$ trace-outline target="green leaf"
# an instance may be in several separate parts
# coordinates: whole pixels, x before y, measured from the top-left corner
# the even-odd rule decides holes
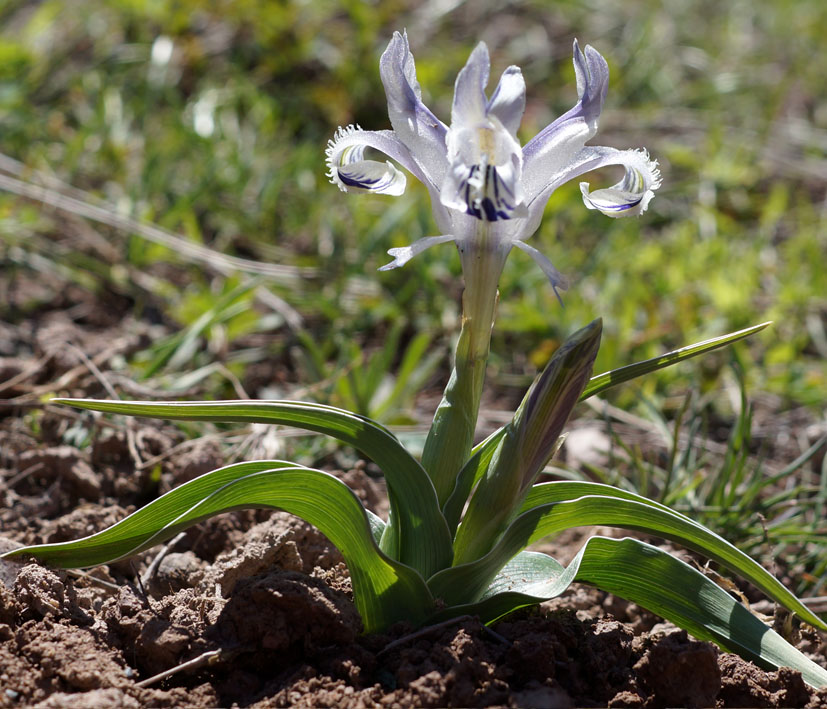
[[[769,670],[785,666],[799,670],[806,682],[815,687],[827,685],[827,671],[810,660],[735,600],[722,588],[694,568],[658,548],[634,539],[617,540],[598,536],[589,539],[566,568],[549,556],[534,552],[523,552],[513,559],[496,578],[479,602],[446,608],[430,618],[429,622],[464,614],[478,615],[483,622],[489,623],[518,608],[539,603],[559,595],[574,581],[585,582],[638,604],[684,628],[698,639],[714,642],[726,651],[734,652]]]
[[[415,396],[435,370],[443,358],[444,354],[441,347],[428,349],[432,338],[428,333],[422,332],[415,335],[405,350],[398,368],[392,390],[384,394],[379,388],[375,393],[371,402],[371,415],[378,420],[387,420],[397,411]]]
[[[595,376],[590,379],[579,399],[581,401],[617,385],[648,373],[719,348],[755,333],[770,325],[770,321],[752,327],[675,350],[664,355],[603,373]],[[473,487],[485,473],[498,444],[510,424],[507,424],[494,432],[474,448],[470,458],[458,476],[453,492],[444,505],[443,510],[452,532],[455,532],[459,517]]]
[[[225,485],[251,474],[262,471],[297,467],[295,463],[276,460],[263,460],[235,464],[223,467],[189,481],[153,501],[104,531],[70,542],[38,545],[14,550],[5,554],[2,558],[11,558],[27,554],[33,555],[45,563],[63,568],[76,568],[94,566],[130,556],[169,539],[181,530],[169,527],[185,512]]]
[[[827,625],[759,564],[722,538],[684,515],[672,511],[665,506],[629,492],[601,484],[561,481],[535,485],[524,503],[521,514],[512,522],[490,553],[476,561],[447,569],[434,575],[428,582],[434,596],[451,605],[476,600],[501,568],[522,549],[546,536],[574,527],[592,525],[612,526],[641,531],[675,541],[720,563],[749,581],[771,598],[797,614],[805,621],[826,631]]]
[[[453,491],[446,501],[443,507],[443,512],[452,535],[456,531],[463,509],[474,486],[485,473],[499,444],[506,432],[506,427],[502,427],[489,436],[472,450],[471,456],[458,474]]]
[[[641,518],[642,526],[634,527],[624,524],[618,526],[652,533],[677,542],[718,562],[754,585],[768,596],[797,614],[805,621],[826,631],[827,624],[815,614],[758,563],[721,537],[691,518],[657,502],[631,492],[599,483],[562,481],[535,485],[522,505],[521,512],[528,511],[534,506],[542,505],[594,495],[609,497],[646,506],[650,510]]]
[[[530,551],[522,551],[514,557],[504,566],[481,596],[481,601],[508,592],[515,592],[535,596],[542,596],[542,592],[535,593],[531,592],[537,584],[548,584],[549,580],[561,577],[565,572],[565,567],[552,557],[546,554]]]
[[[366,509],[366,511],[371,529],[372,536],[378,545],[380,543],[386,527],[386,523],[378,516],[369,510]]]
[[[197,320],[183,330],[176,333],[155,346],[155,355],[142,376],[148,379],[165,367],[176,368],[186,361],[191,362],[198,340],[206,330],[216,323],[229,319],[250,308],[249,301],[236,302],[241,298],[247,295],[258,286],[259,280],[255,279],[249,282],[241,284],[219,298],[214,305],[199,316]]]
[[[698,639],[712,641],[727,651],[735,653],[769,670],[785,666],[801,671],[804,681],[815,687],[827,686],[827,671],[801,653],[729,595],[724,589],[692,567],[658,548],[633,539],[618,540],[596,537],[585,545],[575,580],[589,583],[640,605],[685,629]]]
[[[54,402],[102,412],[176,420],[261,423],[288,425],[329,435],[352,446],[373,460],[383,471],[389,488],[390,518],[384,532],[381,547],[389,556],[417,569],[425,578],[451,563],[451,535],[438,505],[433,485],[422,467],[387,429],[368,418],[330,406],[303,402],[283,401],[151,402],[72,399],[55,399]]]
[[[622,367],[592,377],[580,397],[580,402],[615,386],[653,371],[664,368],[701,354],[709,352],[747,337],[767,327],[772,322],[769,321],[755,326],[704,341],[675,350],[660,356]]]
[[[324,472],[279,461],[254,461],[225,467],[199,477],[171,491],[114,525],[96,534],[75,541],[26,547],[4,554],[3,558],[32,556],[46,563],[65,568],[91,566],[131,555],[150,547],[215,514],[241,508],[279,508],[296,515],[317,527],[342,553],[349,568],[354,590],[354,600],[368,632],[379,630],[401,619],[422,621],[433,608],[433,602],[423,579],[415,570],[387,557],[376,544],[369,517],[356,496],[342,481]]]

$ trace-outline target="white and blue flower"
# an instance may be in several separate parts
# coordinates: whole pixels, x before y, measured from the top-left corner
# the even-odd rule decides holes
[[[427,237],[408,246],[388,251],[395,259],[382,270],[399,267],[430,246],[452,240],[457,244],[467,282],[484,252],[487,265],[480,277],[497,280],[508,253],[514,245],[532,256],[556,288],[566,289],[566,281],[544,255],[524,241],[538,229],[546,203],[555,189],[578,176],[606,165],[624,166],[625,177],[612,187],[590,191],[588,182],[579,183],[586,206],[614,218],[643,214],[661,181],[657,165],[644,150],[625,150],[585,145],[595,134],[608,86],[608,67],[602,56],[589,45],[582,52],[575,40],[573,57],[579,98],[574,107],[543,129],[522,148],[516,135],[525,107],[525,84],[519,67],[507,67],[490,99],[486,94],[490,65],[487,47],[481,42],[474,50],[456,80],[450,127],[445,125],[423,104],[406,33],[395,33],[382,56],[379,67],[387,98],[392,130],[366,131],[355,125],[339,129],[326,150],[330,180],[344,190],[399,195],[404,192],[407,177],[393,163],[364,159],[365,148],[378,150],[409,171],[429,189],[434,217],[442,235]]]

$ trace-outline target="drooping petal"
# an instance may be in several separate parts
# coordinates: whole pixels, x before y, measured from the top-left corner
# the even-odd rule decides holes
[[[600,166],[615,164],[624,165],[625,174],[622,180],[609,188],[600,189],[590,192],[588,182],[580,182],[580,188],[586,208],[596,209],[611,217],[637,216],[643,213],[654,195],[654,191],[661,183],[657,162],[649,159],[648,153],[644,150],[629,150],[625,151],[614,151],[614,155],[608,156]]]
[[[404,174],[400,171],[388,160],[384,163],[367,160],[360,160],[341,167],[337,171],[340,186],[351,189],[395,196],[403,195],[406,185],[406,179]]]
[[[608,216],[615,218],[627,216],[638,216],[644,212],[654,194],[651,190],[640,192],[623,189],[626,179],[624,181],[610,188],[599,189],[589,193],[589,183],[581,182],[580,187],[584,203],[588,209],[596,209]]]
[[[610,147],[586,146],[561,170],[545,176],[546,182],[528,205],[529,217],[525,232],[531,234],[539,224],[545,204],[552,192],[561,185],[588,172],[602,167],[616,165],[622,166],[627,170],[623,180],[610,188],[589,193],[587,182],[580,186],[587,207],[601,210],[604,214],[615,217],[639,215],[645,210],[655,191],[662,184],[656,160],[651,160],[645,150],[618,150]]]
[[[515,66],[510,66],[504,72],[491,98],[488,102],[486,112],[497,117],[506,129],[515,137],[519,128],[526,105],[526,86],[520,68]]]
[[[412,244],[404,247],[399,247],[388,250],[388,254],[394,257],[393,261],[379,268],[380,271],[385,271],[397,268],[404,265],[415,256],[430,247],[442,243],[455,240],[455,236],[450,234],[446,235],[425,237],[416,241]]]
[[[523,149],[524,165],[524,182],[529,201],[544,188],[550,176],[562,170],[595,134],[608,87],[609,72],[607,63],[595,49],[587,45],[583,53],[575,39],[573,51],[573,58],[578,90],[578,101],[574,107],[554,121],[536,135]]]
[[[487,46],[481,41],[472,52],[464,67],[459,73],[456,80],[451,119],[451,127],[463,125],[468,126],[483,122],[486,116],[487,99],[484,92],[488,82],[490,64]]]
[[[337,130],[333,140],[329,141],[326,151],[327,173],[332,183],[337,185],[343,191],[365,191],[393,195],[399,195],[404,192],[406,181],[405,175],[389,162],[378,162],[364,159],[364,150],[369,147],[381,151],[410,171],[421,180],[426,181],[423,173],[405,145],[402,144],[392,131],[365,131],[356,126],[349,126]]]
[[[414,59],[409,47],[407,34],[395,33],[380,60],[380,74],[387,97],[389,117],[395,133],[410,151],[425,176],[424,181],[437,189],[443,180],[447,165],[445,150],[445,136],[448,128],[422,103],[420,86],[417,80]]]
[[[558,288],[564,291],[568,289],[569,285],[568,279],[556,269],[549,259],[540,251],[521,240],[517,240],[512,243],[530,256],[544,272],[548,278],[559,300],[560,296],[557,292]]]

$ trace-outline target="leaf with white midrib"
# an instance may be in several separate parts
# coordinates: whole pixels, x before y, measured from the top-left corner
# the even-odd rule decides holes
[[[721,537],[685,516],[674,512],[665,506],[629,492],[601,484],[560,481],[533,486],[520,514],[509,526],[490,552],[478,560],[438,572],[427,581],[432,593],[451,605],[480,595],[502,567],[523,549],[546,536],[574,527],[593,525],[613,526],[656,535],[679,543],[723,565],[752,583],[768,596],[816,627],[827,631],[827,625],[760,565]]]
[[[433,484],[423,468],[390,431],[370,419],[332,406],[292,401],[257,401],[151,402],[72,399],[56,399],[55,402],[96,411],[174,420],[281,424],[326,434],[352,446],[373,460],[384,473],[388,486],[391,511],[381,546],[388,555],[416,569],[425,577],[450,564],[452,552],[450,532],[438,504]]]
[[[805,681],[815,687],[827,686],[827,671],[808,658],[750,612],[713,581],[689,565],[658,548],[635,539],[614,539],[598,536],[588,539],[568,566],[564,567],[551,557],[537,552],[522,552],[510,562],[478,603],[449,606],[431,617],[429,623],[465,614],[478,615],[483,622],[491,623],[516,609],[545,601],[560,595],[574,582],[584,582],[636,603],[685,629],[698,639],[714,642],[724,650],[736,653],[766,669],[776,670],[785,666],[800,671]]]
[[[318,528],[341,552],[348,566],[354,590],[354,600],[367,631],[377,631],[405,617],[414,622],[423,620],[433,610],[433,600],[421,576],[413,569],[389,558],[381,552],[374,538],[374,525],[356,496],[342,481],[327,473],[278,461],[256,461],[227,466],[202,476],[171,491],[105,530],[75,541],[26,547],[4,554],[4,558],[34,557],[46,563],[65,568],[87,567],[115,560],[154,546],[208,517],[235,509],[276,508],[295,514]]]

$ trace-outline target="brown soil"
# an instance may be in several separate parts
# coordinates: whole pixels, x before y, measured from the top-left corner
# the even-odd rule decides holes
[[[794,671],[767,672],[692,638],[634,605],[583,586],[537,610],[519,613],[488,629],[470,616],[421,630],[399,624],[383,635],[365,636],[351,599],[348,572],[338,552],[315,529],[283,512],[231,513],[201,524],[162,547],[88,572],[58,572],[33,564],[0,563],[0,707],[129,707],[298,706],[317,707],[510,706],[553,707],[586,706],[636,707],[703,706],[819,707],[827,704],[827,690],[813,692]],[[214,437],[187,446],[179,430],[167,424],[138,421],[109,423],[37,403],[46,392],[105,397],[102,376],[113,385],[112,359],[130,354],[148,336],[140,324],[102,316],[78,321],[61,314],[60,298],[51,311],[36,313],[36,326],[2,324],[0,374],[0,436],[0,551],[27,543],[73,539],[106,526],[168,488],[226,462]],[[361,464],[341,475],[371,508],[383,513],[383,489]],[[826,645],[818,634],[801,632],[798,645],[824,665]],[[92,442],[82,441],[84,431],[92,431]],[[65,295],[77,307],[78,293]]]

